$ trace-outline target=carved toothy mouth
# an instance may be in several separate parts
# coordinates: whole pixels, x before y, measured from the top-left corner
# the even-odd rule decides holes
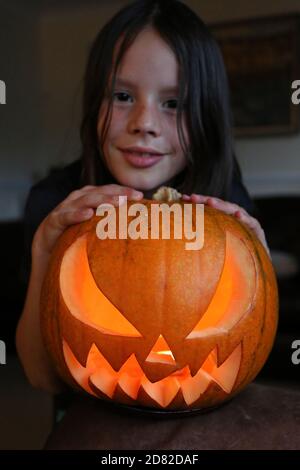
[[[185,402],[188,406],[197,401],[213,381],[217,384],[228,394],[232,391],[240,368],[242,349],[241,342],[221,365],[217,366],[217,347],[212,350],[196,374],[192,377],[188,366],[174,372],[167,377],[154,383],[150,382],[143,371],[134,354],[127,359],[119,370],[115,371],[101,353],[95,344],[92,345],[87,358],[86,367],[82,366],[76,358],[67,342],[63,339],[63,351],[66,363],[74,380],[85,390],[89,393],[96,396],[98,391],[104,394],[109,398],[113,399],[118,385],[128,397],[137,400],[139,394],[142,390],[153,400],[163,408],[167,407],[181,390]]]

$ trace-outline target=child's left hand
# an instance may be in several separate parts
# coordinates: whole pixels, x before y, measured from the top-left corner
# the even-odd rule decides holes
[[[183,195],[182,199],[186,201],[190,201],[196,203],[202,203],[212,207],[220,210],[227,214],[233,215],[239,220],[247,225],[255,234],[259,239],[264,246],[269,256],[271,257],[270,252],[266,240],[265,233],[257,219],[249,215],[245,209],[237,205],[237,204],[222,200],[216,197],[207,196],[203,195],[193,194],[191,196]]]

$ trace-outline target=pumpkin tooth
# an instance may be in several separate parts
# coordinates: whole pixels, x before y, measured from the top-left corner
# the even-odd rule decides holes
[[[113,373],[109,370],[105,368],[101,368],[91,375],[90,378],[91,383],[99,390],[108,396],[108,397],[113,398],[114,393],[118,382],[118,374],[114,373]]]
[[[212,380],[212,378],[206,371],[201,368],[198,372],[194,377],[190,376],[184,379],[181,383],[181,387],[184,399],[188,406],[193,403],[205,392],[209,385]]]
[[[141,386],[149,396],[163,407],[167,407],[170,404],[177,394],[180,388],[180,381],[175,377],[170,376],[163,379],[157,382],[152,383],[147,379],[145,375],[144,375],[141,382]]]
[[[93,391],[89,385],[90,370],[86,367],[83,367],[80,363],[76,358],[68,344],[64,339],[63,341],[63,352],[66,363],[68,367],[72,374],[73,379],[86,391],[92,395],[97,396]]]
[[[222,364],[218,368],[216,363],[211,373],[213,379],[225,392],[230,393],[233,388],[235,382],[238,374],[241,362],[242,354],[241,342],[232,352]]]
[[[126,372],[123,372],[120,376],[118,382],[119,385],[125,393],[129,396],[134,399],[138,399],[137,398],[141,384],[141,377],[135,376],[137,377],[132,377],[131,375]]]
[[[132,398],[136,399],[138,394],[143,374],[143,372],[134,354],[132,354],[125,363],[124,363],[119,372],[119,376],[118,383],[124,392]]]
[[[118,372],[115,371],[101,353],[94,343],[88,356],[86,368],[90,371],[90,380],[93,385],[99,390],[104,393],[111,398],[113,397],[114,393],[118,380]]]

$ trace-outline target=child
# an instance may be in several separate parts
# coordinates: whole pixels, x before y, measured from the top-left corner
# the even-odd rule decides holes
[[[139,0],[124,8],[107,23],[96,39],[90,54],[85,77],[83,116],[81,129],[82,159],[50,176],[31,189],[26,208],[27,244],[31,246],[31,272],[24,309],[18,325],[16,339],[18,352],[29,380],[33,385],[54,393],[62,391],[62,385],[51,365],[42,341],[39,326],[39,300],[41,287],[48,261],[57,238],[70,225],[89,219],[98,205],[104,202],[118,204],[118,195],[125,195],[130,199],[139,200],[143,197],[149,197],[162,185],[172,186],[185,195],[184,199],[213,206],[229,214],[233,214],[252,229],[267,248],[264,233],[257,220],[248,214],[252,207],[250,199],[242,184],[238,166],[234,158],[226,76],[218,47],[204,24],[188,7],[176,0]]]

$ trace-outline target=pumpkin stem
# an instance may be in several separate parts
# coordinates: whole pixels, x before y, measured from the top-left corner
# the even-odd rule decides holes
[[[153,199],[158,201],[171,202],[180,200],[182,198],[182,194],[177,191],[176,189],[169,187],[165,186],[162,186],[157,190],[153,196]]]

